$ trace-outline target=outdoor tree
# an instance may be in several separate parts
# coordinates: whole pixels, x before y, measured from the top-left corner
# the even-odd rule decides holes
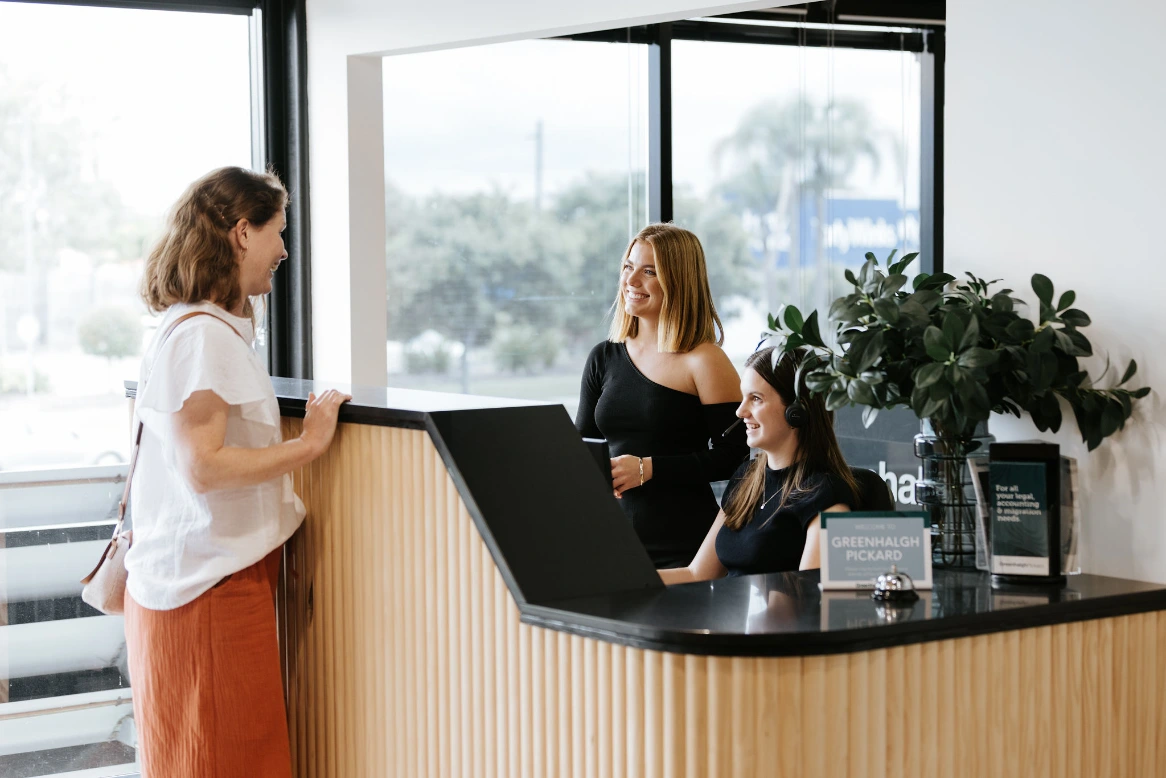
[[[134,310],[110,305],[93,309],[82,319],[78,326],[78,338],[82,351],[87,354],[103,357],[110,360],[138,355],[141,348],[142,328],[139,316]]]
[[[69,248],[89,255],[98,263],[142,256],[153,225],[129,209],[109,183],[101,179],[96,169],[95,140],[77,110],[78,103],[67,94],[31,81],[19,79],[0,65],[0,205],[0,273],[21,274],[29,296],[25,303],[41,325],[42,338],[49,332],[47,278],[61,249]]]
[[[774,310],[791,295],[800,298],[800,290],[778,288],[777,257],[783,248],[788,250],[791,271],[796,271],[805,259],[800,251],[812,245],[815,291],[825,294],[828,269],[823,255],[826,196],[830,190],[844,185],[862,161],[866,161],[877,171],[882,158],[879,145],[880,136],[866,107],[857,101],[840,99],[824,104],[798,99],[763,101],[746,113],[733,133],[718,144],[714,155],[723,175],[718,191],[728,200],[749,213],[755,222],[765,270],[766,303]],[[800,211],[808,199],[813,205],[817,235],[800,236]],[[781,236],[790,236],[789,246],[780,245]]]

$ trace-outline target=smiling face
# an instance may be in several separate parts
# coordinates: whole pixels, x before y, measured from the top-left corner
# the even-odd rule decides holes
[[[237,242],[246,252],[239,252],[239,285],[244,298],[270,293],[272,289],[272,278],[277,268],[288,255],[284,245],[282,233],[286,225],[286,214],[280,211],[264,225],[257,226],[242,219],[235,227]]]
[[[746,429],[746,438],[750,447],[769,452],[781,451],[793,443],[796,447],[797,433],[785,419],[785,404],[776,390],[752,367],[744,369],[741,380],[741,388],[743,399],[735,414],[744,421]]]
[[[629,316],[655,318],[659,316],[663,303],[663,290],[660,284],[657,271],[655,253],[651,245],[643,241],[636,241],[622,266],[620,276],[620,288],[624,310]]]

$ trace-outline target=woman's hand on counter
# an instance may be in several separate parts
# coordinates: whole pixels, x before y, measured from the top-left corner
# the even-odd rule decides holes
[[[339,406],[352,399],[351,395],[345,394],[333,389],[329,389],[318,396],[310,392],[306,403],[301,438],[317,456],[326,451],[333,438],[337,424]]]
[[[650,480],[652,476],[652,460],[650,456],[642,458],[630,455],[622,455],[611,459],[612,477],[614,494],[617,499],[622,497],[622,493],[630,489],[638,487]],[[641,483],[641,460],[643,477]]]

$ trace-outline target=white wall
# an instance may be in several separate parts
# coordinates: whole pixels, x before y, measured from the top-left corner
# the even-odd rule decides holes
[[[793,1],[716,2],[712,0],[495,0],[307,0],[309,146],[312,255],[314,373],[318,380],[383,385],[386,380],[386,285],[384,247],[383,127],[380,55],[479,43],[540,37],[789,4]]]
[[[1166,209],[1166,62],[1160,44],[1166,25],[1166,2],[1153,0],[947,0],[945,268],[952,273],[971,272],[1028,291],[1032,273],[1048,274],[1059,292],[1071,288],[1095,324],[1086,330],[1097,351],[1106,351],[1121,368],[1132,357],[1139,362],[1137,385],[1150,385],[1157,391],[1142,401],[1127,429],[1088,454],[1070,417],[1056,438],[1064,451],[1079,458],[1084,503],[1083,561],[1084,571],[1166,583],[1166,417],[1163,413],[1166,367],[1161,350],[1166,292],[1166,248],[1161,227]],[[1029,421],[994,419],[993,431],[1000,440],[1030,438],[1039,435]],[[1103,362],[1096,360],[1089,367],[1096,372]]]

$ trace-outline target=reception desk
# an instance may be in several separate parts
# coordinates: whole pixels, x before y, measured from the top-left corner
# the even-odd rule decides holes
[[[1025,776],[1153,776],[1166,774],[1166,586],[1086,575],[1072,577],[1066,589],[995,593],[980,574],[936,571],[934,589],[909,609],[882,612],[866,595],[819,592],[815,573],[756,576],[664,588],[561,405],[517,405],[485,398],[357,387],[328,454],[294,476],[309,518],[287,547],[280,607],[293,761],[300,778],[370,776],[595,776],[800,776]],[[310,382],[275,379],[286,436],[297,435]]]

